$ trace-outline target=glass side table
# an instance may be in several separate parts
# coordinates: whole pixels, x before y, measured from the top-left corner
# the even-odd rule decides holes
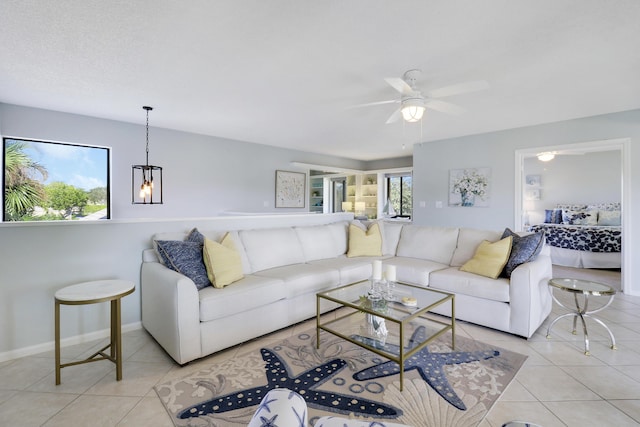
[[[617,350],[614,335],[604,322],[591,315],[603,310],[611,304],[616,294],[616,290],[609,286],[601,283],[579,279],[553,278],[548,283],[552,297],[557,304],[571,312],[557,317],[549,326],[547,330],[547,338],[550,338],[550,334],[552,327],[561,319],[568,317],[573,317],[573,329],[572,333],[576,335],[576,327],[577,319],[580,318],[583,327],[585,347],[585,355],[590,355],[588,333],[585,318],[590,318],[605,328],[609,335],[611,340],[611,350]],[[558,289],[564,292],[572,293],[574,297],[575,307],[568,307],[555,297],[553,290]],[[608,296],[609,298],[605,304],[594,310],[588,311],[589,296]],[[583,296],[581,305],[579,295]]]

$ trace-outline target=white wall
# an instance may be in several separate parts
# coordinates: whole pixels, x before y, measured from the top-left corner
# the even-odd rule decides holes
[[[559,203],[590,204],[621,201],[622,175],[621,150],[602,151],[577,155],[558,155],[552,160],[548,162],[541,162],[535,157],[531,157],[524,160],[524,175],[537,175],[541,176],[540,193],[540,200],[525,201],[531,224],[544,222],[544,210],[553,208]]]
[[[483,134],[419,144],[414,147],[414,221],[418,224],[461,226],[499,230],[509,227],[515,227],[515,150],[621,138],[629,138],[631,142],[627,156],[629,188],[625,189],[628,198],[623,201],[626,221],[623,225],[627,237],[623,243],[625,257],[640,252],[640,224],[637,218],[640,211],[640,159],[640,110],[623,112]],[[447,207],[449,169],[488,167],[492,170],[491,206],[484,208]],[[626,293],[640,295],[640,283],[633,278],[640,278],[640,264],[627,262],[623,266],[623,277]],[[436,201],[443,201],[443,209],[435,207]]]

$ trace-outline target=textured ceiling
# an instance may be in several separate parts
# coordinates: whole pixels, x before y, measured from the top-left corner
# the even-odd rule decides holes
[[[640,1],[634,0],[471,0],[463,1],[289,0],[189,0],[109,0],[1,0],[0,5],[0,102],[36,107],[142,124],[146,120],[142,105],[153,105],[150,125],[234,139],[365,160],[411,155],[414,143],[640,108]],[[426,91],[466,81],[487,80],[491,89],[445,98],[467,110],[456,116],[428,110],[421,124],[384,124],[396,107],[391,104],[365,108],[349,108],[357,104],[398,98],[397,93],[383,81],[385,77],[398,77],[413,67],[423,71],[419,86]]]

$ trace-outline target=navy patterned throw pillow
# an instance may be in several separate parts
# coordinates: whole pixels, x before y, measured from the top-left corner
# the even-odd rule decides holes
[[[199,290],[211,285],[207,275],[206,269],[203,258],[202,244],[195,242],[171,240],[156,240],[158,252],[163,259],[165,265],[171,269],[180,273],[190,278]]]
[[[546,223],[553,224],[561,224],[562,222],[562,209],[552,209],[550,210],[545,210],[545,218],[544,222]]]
[[[512,249],[509,258],[500,276],[510,278],[513,270],[522,264],[534,260],[540,252],[544,243],[544,232],[535,233],[524,236],[521,236],[508,228],[506,228],[502,236],[504,238],[509,236],[513,236]]]
[[[202,233],[201,234],[197,228],[193,228],[187,237],[186,241],[189,242],[193,242],[198,243],[203,246],[205,241],[205,237]]]

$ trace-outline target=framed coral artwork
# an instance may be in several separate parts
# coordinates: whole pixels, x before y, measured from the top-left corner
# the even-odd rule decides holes
[[[449,185],[449,206],[474,207],[489,207],[491,168],[470,168],[468,169],[456,169],[450,170]]]
[[[306,199],[305,195],[306,181],[306,174],[304,173],[276,170],[275,197],[275,208],[304,208]]]

